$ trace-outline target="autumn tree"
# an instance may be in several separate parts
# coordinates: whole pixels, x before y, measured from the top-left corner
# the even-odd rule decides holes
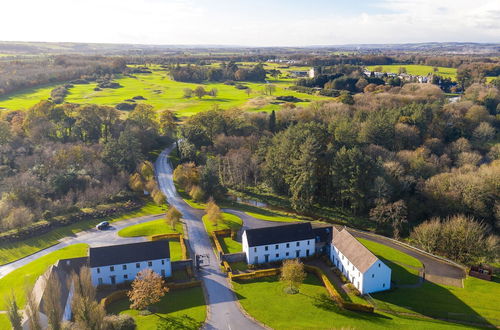
[[[130,308],[139,310],[143,310],[160,301],[163,296],[168,292],[168,288],[165,285],[165,283],[161,276],[150,269],[145,269],[138,273],[132,284],[132,288],[128,293],[129,298],[132,303]]]
[[[23,329],[22,324],[22,315],[18,307],[14,294],[12,293],[11,295],[6,297],[6,301],[5,303],[7,307],[7,315],[11,324],[13,330],[21,330]]]
[[[170,206],[167,212],[166,213],[166,220],[167,224],[171,226],[172,229],[175,229],[176,226],[179,222],[182,217],[182,213],[175,208],[174,206]]]
[[[73,273],[70,280],[74,290],[71,306],[76,325],[80,328],[92,330],[105,330],[105,324],[104,320],[106,313],[103,306],[96,301],[96,289],[92,283],[91,278],[91,273],[89,267],[84,267],[80,269],[79,274]]]
[[[222,219],[222,213],[219,207],[212,198],[211,198],[207,204],[206,207],[205,211],[207,219],[210,223],[211,222],[216,228]]]
[[[197,99],[200,99],[207,94],[207,93],[203,86],[199,86],[194,90],[194,94],[199,98]]]
[[[264,91],[266,95],[272,96],[272,95],[276,90],[276,85],[272,84],[266,84],[264,87]]]
[[[284,260],[281,268],[281,272],[280,281],[284,283],[288,286],[287,289],[289,293],[298,293],[300,284],[305,280],[306,276],[303,263],[297,259]]]
[[[30,330],[42,330],[39,310],[33,290],[26,288],[26,301],[25,312],[27,320],[28,325]]]

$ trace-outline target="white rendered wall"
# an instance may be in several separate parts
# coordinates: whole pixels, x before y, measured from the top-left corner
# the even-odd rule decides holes
[[[315,251],[315,240],[313,239],[266,245],[253,247],[249,247],[245,232],[242,237],[242,248],[246,255],[247,263],[250,264],[266,263],[266,254],[268,258],[267,262],[272,262],[287,259],[301,258],[314,255]],[[296,251],[299,251],[298,257]]]
[[[111,276],[115,276],[115,284],[122,283],[128,281],[133,281],[138,273],[143,270],[149,268],[158,274],[167,277],[171,276],[171,269],[170,258],[160,259],[155,260],[113,265],[107,266],[95,267],[91,268],[91,272],[92,282],[94,286],[102,284],[112,284]],[[114,270],[112,272],[110,266],[114,266]],[[148,262],[152,262],[152,266],[149,266]],[[98,282],[101,277],[102,283]],[[135,265],[139,263],[139,268]],[[126,269],[122,268],[126,265]],[[126,274],[127,278],[124,278]]]

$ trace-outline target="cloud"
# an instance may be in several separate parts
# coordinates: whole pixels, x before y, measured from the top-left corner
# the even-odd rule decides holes
[[[70,0],[19,0],[2,3],[3,18],[0,22],[0,40],[99,42],[167,44],[215,44],[269,46],[292,46],[364,43],[393,43],[439,41],[459,41],[500,42],[500,3],[496,0],[483,0],[477,3],[466,0],[380,0],[363,11],[343,16],[333,0],[324,3],[325,11],[306,11],[291,0],[284,2],[286,13],[278,11],[262,12],[263,5],[231,1],[213,3],[207,0],[88,0],[84,1]],[[280,8],[279,0],[272,9]],[[373,5],[383,10],[370,10]]]

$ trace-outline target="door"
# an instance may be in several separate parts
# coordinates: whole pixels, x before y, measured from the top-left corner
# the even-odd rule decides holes
[[[112,285],[116,284],[116,276],[112,275],[114,276],[110,276],[111,284],[114,284]]]
[[[269,256],[267,253],[265,256],[265,263],[268,263],[269,261]]]
[[[258,256],[255,256],[254,259],[254,264],[258,264],[259,263],[258,260]]]

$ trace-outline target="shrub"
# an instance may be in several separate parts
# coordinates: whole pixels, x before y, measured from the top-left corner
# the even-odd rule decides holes
[[[122,314],[120,315],[109,315],[105,317],[106,328],[110,330],[132,330],[136,329],[136,325],[135,321],[130,315]]]

